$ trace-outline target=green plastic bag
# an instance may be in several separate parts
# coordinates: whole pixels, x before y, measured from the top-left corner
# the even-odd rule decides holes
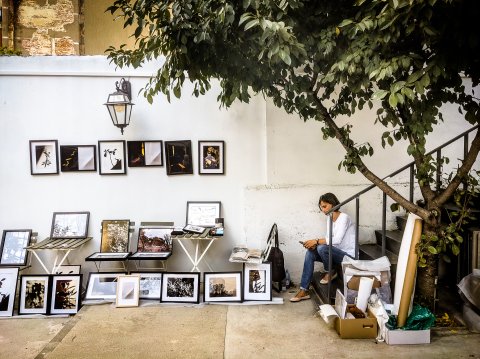
[[[407,330],[425,330],[431,328],[435,323],[435,317],[428,308],[415,304],[409,317],[407,318],[405,326],[398,328],[397,325],[397,317],[393,315],[390,315],[386,327],[390,330],[398,329]]]

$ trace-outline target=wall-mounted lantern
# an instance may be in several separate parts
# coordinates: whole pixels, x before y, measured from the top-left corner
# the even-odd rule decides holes
[[[130,121],[131,114],[132,108],[134,104],[131,101],[131,85],[129,81],[123,78],[115,83],[116,87],[116,91],[108,95],[107,102],[103,105],[106,105],[113,123],[117,127],[121,129],[122,136],[125,127],[129,125]]]

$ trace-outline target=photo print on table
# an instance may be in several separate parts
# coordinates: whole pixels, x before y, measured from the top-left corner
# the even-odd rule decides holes
[[[225,173],[225,160],[224,153],[225,141],[199,141],[198,144],[199,168],[199,174],[218,174],[220,175]]]
[[[13,315],[14,305],[19,269],[17,266],[13,268],[0,268],[0,317],[9,317]]]
[[[3,230],[2,241],[0,247],[0,266],[10,266],[14,265],[21,266],[25,266],[27,263],[27,250],[25,249],[30,243],[32,231],[28,229],[23,230]]]
[[[215,227],[215,219],[221,217],[221,201],[187,201],[186,222],[187,225],[192,225],[206,227]]]
[[[50,277],[47,275],[22,275],[20,281],[19,307],[18,311],[20,315],[25,314],[48,314],[48,303],[49,285]]]
[[[172,252],[172,242],[171,233],[174,228],[172,227],[158,227],[154,228],[140,227],[139,231],[137,249],[138,252],[149,253],[168,252]]]
[[[126,174],[126,160],[125,141],[121,140],[117,141],[98,141],[99,161],[99,173],[102,175],[119,175]]]
[[[115,252],[120,253],[129,251],[129,238],[130,220],[102,220],[102,230],[101,245],[100,252]]]
[[[189,140],[184,140],[180,141],[165,141],[166,163],[166,167],[167,175],[193,174],[192,152],[191,141]]]
[[[51,231],[50,238],[55,239],[81,239],[86,238],[88,234],[89,212],[54,212],[53,215]]]
[[[76,314],[80,307],[81,281],[82,275],[54,275],[52,281],[52,291],[50,303],[50,314]]]
[[[271,268],[271,262],[265,262],[267,263],[257,264],[245,263],[243,276],[244,280],[244,289],[243,293],[245,301],[272,301],[272,291]]]
[[[128,167],[140,167],[159,166],[163,166],[163,141],[127,141]]]
[[[218,272],[208,273],[204,272],[204,302],[238,302],[242,301],[242,272]]]
[[[58,161],[58,140],[29,140],[30,150],[30,161],[31,173],[32,175],[55,174],[59,174]]]
[[[199,289],[200,281],[200,273],[196,272],[192,273],[167,273],[169,272],[163,274],[162,283],[161,302],[192,303],[199,303],[199,297],[200,293]]]
[[[96,171],[96,145],[60,145],[60,170],[63,172]]]

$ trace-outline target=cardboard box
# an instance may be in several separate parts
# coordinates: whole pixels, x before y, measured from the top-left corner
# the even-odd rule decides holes
[[[387,328],[385,328],[385,342],[390,345],[409,344],[426,344],[430,343],[430,329],[424,330],[390,330]]]
[[[372,312],[368,309],[368,317],[360,319],[345,319],[335,318],[335,329],[339,335],[343,339],[373,339],[377,337],[377,329],[378,327],[376,318]]]

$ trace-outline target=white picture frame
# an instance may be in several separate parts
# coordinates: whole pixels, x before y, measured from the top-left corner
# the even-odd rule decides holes
[[[50,306],[49,314],[55,315],[56,314],[76,314],[80,308],[81,293],[82,289],[81,283],[82,275],[78,274],[79,275],[56,275],[52,276]]]
[[[30,314],[48,314],[49,304],[50,275],[22,275],[20,278],[20,287],[18,311],[19,315]]]
[[[126,144],[124,140],[119,140],[117,141],[98,141],[99,161],[99,175],[126,175]]]
[[[9,317],[13,316],[14,305],[16,292],[19,269],[17,266],[12,268],[0,268],[0,317]]]
[[[89,276],[85,298],[87,300],[99,300],[116,301],[116,295],[118,279],[118,276],[127,274],[124,272],[105,272],[93,273],[91,272]]]
[[[139,304],[140,280],[140,276],[136,274],[132,274],[130,275],[122,275],[118,276],[118,279],[116,295],[116,307],[137,307]]]
[[[243,290],[244,301],[272,301],[272,296],[271,263],[269,262],[260,264],[244,263],[243,277],[244,279]]]

